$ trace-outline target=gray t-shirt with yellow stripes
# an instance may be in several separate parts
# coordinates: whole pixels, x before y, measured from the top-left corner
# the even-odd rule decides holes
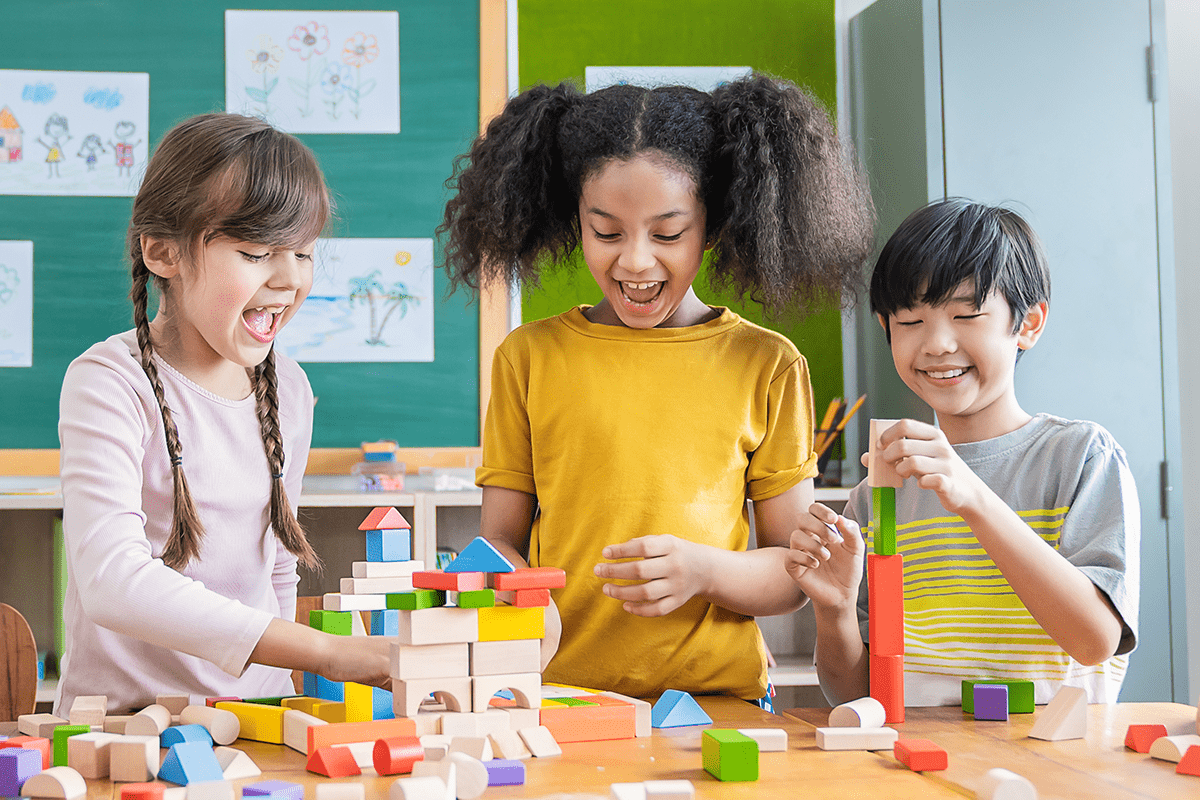
[[[1091,703],[1116,701],[1137,635],[1140,529],[1138,497],[1124,451],[1104,428],[1096,424],[1040,414],[1018,430],[993,439],[954,446],[961,459],[1049,544],[1085,574],[1111,601],[1124,623],[1117,655],[1098,666],[1082,666],[1062,650],[1034,620],[959,515],[948,514],[933,491],[919,489],[912,478],[896,491],[897,552],[904,556],[905,640],[905,699],[908,706],[950,705],[959,703],[961,679],[1012,678],[1034,680],[1036,703],[1047,703],[1063,684],[1085,688]],[[859,521],[871,519],[871,491],[864,481],[852,490],[845,514]],[[857,605],[863,641],[868,639],[866,572]],[[869,553],[873,547],[873,526],[863,525]]]

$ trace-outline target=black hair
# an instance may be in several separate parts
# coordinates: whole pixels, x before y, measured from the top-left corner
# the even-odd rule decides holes
[[[1051,282],[1046,258],[1038,236],[1020,215],[1009,209],[972,202],[959,197],[935,201],[909,215],[886,242],[876,262],[870,281],[871,311],[884,317],[886,334],[890,343],[889,318],[900,310],[923,304],[936,306],[949,301],[964,282],[973,281],[975,308],[981,307],[993,290],[1004,296],[1013,317],[1013,332],[1018,331],[1027,311],[1037,303],[1050,301]]]
[[[536,86],[512,98],[465,155],[459,157],[448,185],[453,192],[438,232],[448,234],[444,257],[452,289],[464,285],[474,289],[493,280],[537,283],[540,271],[570,254],[580,242],[578,201],[585,181],[609,163],[650,152],[691,177],[707,213],[706,241],[716,246],[709,275],[714,288],[730,288],[742,296],[748,293],[774,311],[835,295],[852,297],[873,242],[874,211],[861,173],[840,144],[827,113],[805,89],[759,74],[725,84],[709,93],[682,86],[647,88],[618,84],[586,95],[567,82],[556,87]]]

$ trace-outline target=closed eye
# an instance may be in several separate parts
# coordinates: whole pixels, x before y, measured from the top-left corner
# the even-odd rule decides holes
[[[672,242],[677,241],[682,237],[682,232],[674,235],[658,235],[656,238],[661,241],[668,242]]]
[[[905,327],[912,326],[919,324],[923,321],[917,320],[904,321],[896,320],[895,323],[896,325]]]
[[[596,238],[602,241],[612,241],[618,238],[621,234],[617,233],[602,233],[593,229],[593,233]]]
[[[270,253],[256,254],[243,251],[238,251],[245,259],[253,263],[258,263],[263,261],[269,257]]]
[[[974,313],[976,314],[961,315],[957,315],[953,318],[967,320],[980,318],[985,315],[982,313]]]

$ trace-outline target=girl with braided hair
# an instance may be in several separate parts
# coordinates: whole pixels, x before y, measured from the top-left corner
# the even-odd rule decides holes
[[[826,114],[802,88],[756,74],[707,92],[678,86],[649,89],[623,85],[583,95],[570,85],[535,87],[512,99],[459,163],[444,217],[446,266],[453,284],[475,288],[492,280],[536,283],[539,273],[579,250],[604,299],[516,329],[496,351],[477,482],[483,487],[482,534],[516,562],[566,569],[566,587],[554,591],[544,659],[559,645],[545,672],[546,680],[650,697],[668,688],[697,693],[723,693],[760,701],[767,693],[765,648],[753,617],[791,612],[807,600],[785,571],[790,536],[814,498],[812,401],[807,364],[789,340],[699,299],[691,287],[708,250],[710,283],[755,298],[776,312],[803,309],[855,286],[872,242],[873,211],[858,172],[849,164]],[[819,568],[831,539],[804,534],[796,544],[806,566]],[[757,548],[750,551],[747,498],[753,499]]]
[[[329,193],[314,156],[303,144],[258,119],[214,113],[189,119],[168,132],[150,161],[134,205],[128,234],[135,328],[96,344],[69,365],[60,400],[61,467],[68,577],[65,605],[66,644],[56,708],[63,715],[78,695],[106,695],[112,712],[144,707],[160,694],[251,697],[292,694],[289,669],[304,669],[330,678],[385,685],[389,673],[386,642],[365,637],[334,637],[294,623],[298,562],[313,570],[320,564],[294,514],[311,439],[313,394],[301,367],[272,348],[274,340],[305,299],[312,284],[312,249],[331,212]],[[155,316],[148,314],[151,281],[161,296]]]

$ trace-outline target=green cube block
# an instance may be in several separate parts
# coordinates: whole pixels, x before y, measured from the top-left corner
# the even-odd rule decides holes
[[[52,766],[68,766],[68,746],[67,741],[69,737],[90,732],[91,728],[86,725],[61,725],[53,729],[53,743]]]
[[[443,606],[445,602],[445,592],[431,589],[417,589],[411,592],[395,593],[386,594],[387,609],[414,610]]]
[[[1032,681],[1017,679],[988,678],[976,680],[961,680],[961,695],[963,712],[967,714],[974,714],[974,687],[977,683],[1004,685],[1008,687],[1008,710],[1010,714],[1023,713],[1034,713],[1035,709],[1034,696],[1034,686]]]
[[[758,742],[736,730],[720,729],[703,730],[701,742],[703,768],[719,781],[757,781],[759,773],[759,755]]]
[[[309,626],[330,634],[348,636],[352,634],[352,612],[345,612],[316,609],[309,612]]]
[[[457,593],[457,606],[460,608],[489,608],[495,606],[495,591],[492,589],[477,590],[465,591]]]
[[[896,543],[895,492],[895,487],[872,487],[873,521],[873,533],[874,552],[879,555],[896,555]]]

